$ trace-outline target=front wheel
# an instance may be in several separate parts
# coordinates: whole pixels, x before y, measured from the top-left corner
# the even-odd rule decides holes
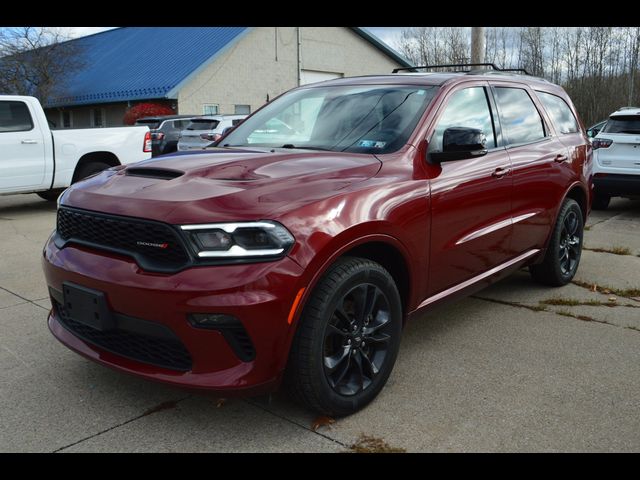
[[[312,409],[324,415],[343,416],[356,412],[374,399],[384,386],[393,368],[399,348],[402,323],[402,307],[399,293],[392,277],[381,265],[366,259],[351,257],[345,257],[334,264],[315,287],[303,311],[292,346],[285,378],[286,384],[292,397]]]
[[[580,261],[583,241],[583,232],[584,228],[582,211],[578,203],[572,199],[566,199],[561,207],[543,262],[538,265],[530,266],[530,273],[535,280],[541,283],[552,286],[564,286],[572,280],[577,270]]]

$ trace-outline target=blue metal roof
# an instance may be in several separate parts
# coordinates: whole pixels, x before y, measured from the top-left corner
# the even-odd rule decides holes
[[[169,97],[171,90],[192,73],[218,54],[246,31],[248,27],[124,27],[73,40],[83,65],[78,71],[69,73],[63,85],[64,95],[53,98],[47,103],[47,107],[82,105]]]

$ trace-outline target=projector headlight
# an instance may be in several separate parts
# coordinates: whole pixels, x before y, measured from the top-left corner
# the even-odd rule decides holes
[[[275,258],[285,255],[294,242],[294,237],[286,228],[277,222],[269,221],[253,222],[221,223],[193,225],[184,225],[180,227],[196,251],[199,258],[207,259]]]

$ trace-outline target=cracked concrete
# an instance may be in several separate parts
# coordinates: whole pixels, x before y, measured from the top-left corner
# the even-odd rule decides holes
[[[345,452],[364,435],[395,450],[421,451],[640,451],[640,301],[616,296],[614,308],[608,306],[611,296],[573,284],[554,289],[534,284],[525,270],[456,304],[440,308],[407,325],[399,358],[388,384],[376,400],[361,412],[312,431],[315,415],[292,403],[282,391],[267,399],[229,399],[219,408],[215,398],[144,381],[98,366],[63,347],[49,334],[45,319],[49,304],[40,265],[41,249],[55,223],[55,207],[33,195],[0,197],[0,401],[0,451],[69,452],[283,452]],[[577,281],[625,290],[640,286],[640,203],[614,198],[608,211],[592,213],[584,241],[591,248],[629,247],[632,256],[584,251]],[[551,305],[544,302],[555,299],[570,305]]]

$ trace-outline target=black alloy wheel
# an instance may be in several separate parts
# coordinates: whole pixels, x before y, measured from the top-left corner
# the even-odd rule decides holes
[[[393,330],[389,300],[381,289],[370,283],[357,285],[339,300],[325,331],[324,344],[324,371],[329,384],[338,394],[347,396],[354,395],[370,387],[373,381],[378,374],[387,357]]]
[[[383,388],[393,368],[399,348],[402,325],[402,301],[393,277],[379,264],[367,259],[355,257],[342,257],[332,265],[318,282],[306,301],[297,326],[285,374],[285,383],[293,399],[322,415],[341,416],[352,414],[371,402]]]

